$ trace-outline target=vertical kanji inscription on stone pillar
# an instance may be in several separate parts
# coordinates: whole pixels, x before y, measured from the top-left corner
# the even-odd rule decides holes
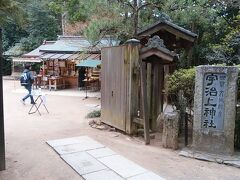
[[[196,69],[195,90],[194,101],[194,111],[193,134],[193,142],[192,146],[194,150],[209,152],[209,153],[226,154],[232,154],[234,151],[234,140],[235,118],[236,112],[237,90],[237,85],[238,73],[239,71],[237,67],[215,66],[198,66]]]
[[[204,76],[203,93],[202,124],[202,128],[205,129],[216,130],[223,131],[224,122],[224,107],[225,109],[224,102],[225,94],[226,78],[226,74],[222,73],[206,73]]]

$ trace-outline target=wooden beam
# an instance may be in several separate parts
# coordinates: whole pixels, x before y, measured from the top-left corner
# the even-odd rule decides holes
[[[174,28],[169,26],[164,26],[166,27],[162,28],[169,32],[179,37],[181,37],[181,38],[186,40],[190,42],[194,42],[196,38],[190,36]]]
[[[155,34],[160,31],[164,30],[176,36],[180,37],[185,40],[186,40],[191,43],[195,41],[196,37],[192,37],[192,36],[185,33],[180,30],[176,29],[175,28],[165,24],[159,24],[149,29],[144,32],[140,33],[139,36],[143,38],[146,37],[151,36],[149,35]]]
[[[148,107],[147,102],[147,98],[146,75],[146,63],[144,62],[140,62],[140,70],[141,74],[140,72],[141,80],[141,94],[142,106],[142,110],[144,125],[144,134],[145,144],[150,144],[149,126]]]
[[[142,54],[141,53],[141,58],[145,59],[149,57],[154,55],[159,57],[159,60],[160,58],[162,62],[165,62],[161,64],[170,63],[172,63],[174,58],[174,56],[172,55],[166,54],[157,49],[152,49],[146,52],[141,52]]]
[[[0,170],[5,170],[5,145],[4,128],[4,119],[3,102],[3,85],[2,81],[3,71],[3,64],[2,47],[2,30],[0,27]]]

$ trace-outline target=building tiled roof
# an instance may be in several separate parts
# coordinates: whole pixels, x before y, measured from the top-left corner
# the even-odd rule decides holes
[[[165,21],[167,20],[163,21],[158,21],[155,23],[145,28],[138,32],[138,35],[141,36],[141,34],[142,34],[149,30],[149,29],[153,29],[154,27],[164,25],[169,26],[185,34],[194,38],[197,38],[197,34],[194,33],[188,30],[173,23],[169,21]]]
[[[118,41],[109,39],[110,38],[105,38],[101,39],[99,43],[97,45],[93,46],[91,44],[87,39],[81,36],[59,36],[58,40],[53,44],[50,46],[44,46],[40,48],[40,52],[63,52],[67,53],[82,52],[100,52],[101,48],[103,47],[115,45],[118,45]]]
[[[44,52],[40,52],[41,47],[42,48],[45,48],[50,46],[56,42],[57,41],[45,41],[44,43],[37,48],[30,52],[23,55],[21,56],[23,57],[27,57],[25,58],[32,57],[38,57],[42,55],[43,53],[44,55]]]
[[[16,61],[24,59],[24,58],[30,61],[41,60],[51,60],[56,59],[63,60],[84,59],[89,56],[86,55],[94,55],[94,57],[99,54],[102,47],[106,47],[115,45],[119,45],[119,41],[111,39],[112,38],[108,37],[101,39],[97,45],[93,46],[91,44],[87,39],[81,36],[59,36],[57,41],[44,41],[44,43],[37,48],[30,52],[26,54],[22,55],[20,59],[18,58],[15,59]]]

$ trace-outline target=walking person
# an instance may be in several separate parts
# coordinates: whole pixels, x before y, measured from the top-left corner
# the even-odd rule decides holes
[[[20,81],[21,81],[21,85],[25,87],[27,89],[28,93],[25,97],[23,97],[21,101],[22,101],[22,102],[25,106],[25,100],[30,97],[31,103],[31,104],[35,104],[34,99],[31,93],[32,93],[32,85],[34,81],[34,79],[33,75],[31,71],[31,66],[30,64],[26,64],[24,68],[25,68],[21,76]]]

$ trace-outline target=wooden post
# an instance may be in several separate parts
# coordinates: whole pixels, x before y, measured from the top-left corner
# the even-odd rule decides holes
[[[189,145],[188,144],[188,117],[186,112],[185,115],[185,121],[184,119],[185,123],[185,146]]]
[[[147,98],[148,108],[149,120],[152,119],[152,113],[150,111],[152,107],[152,98],[151,100],[152,94],[152,90],[151,92],[152,88],[152,65],[151,63],[147,63]]]
[[[164,90],[165,88],[164,100],[166,100],[166,108],[168,105],[168,95],[166,89],[167,89],[167,85],[166,81],[167,83],[167,78],[166,77],[170,74],[169,71],[169,65],[165,65],[164,68],[164,73],[165,71],[164,78]],[[164,104],[164,101],[163,102]]]
[[[152,94],[152,117],[151,128],[154,132],[156,129],[156,123],[158,115],[162,112],[163,108],[163,101],[162,97],[163,83],[163,65],[159,63],[154,63],[152,64],[153,70],[153,77]]]
[[[3,102],[3,88],[2,83],[3,69],[3,65],[2,48],[2,30],[0,27],[0,170],[5,170],[5,146],[4,129],[4,119]]]
[[[43,64],[43,66],[42,71],[43,69],[42,75],[44,78],[45,74],[45,69],[44,60],[42,60]]]
[[[187,58],[187,66],[190,67],[193,65],[193,58],[192,60],[193,56],[193,51],[192,46],[190,46],[186,48]]]
[[[142,110],[144,125],[144,132],[145,144],[150,144],[149,127],[149,122],[148,111],[147,98],[146,75],[146,63],[144,62],[140,62],[140,70],[141,74],[140,72],[141,80],[141,94],[142,106]]]

